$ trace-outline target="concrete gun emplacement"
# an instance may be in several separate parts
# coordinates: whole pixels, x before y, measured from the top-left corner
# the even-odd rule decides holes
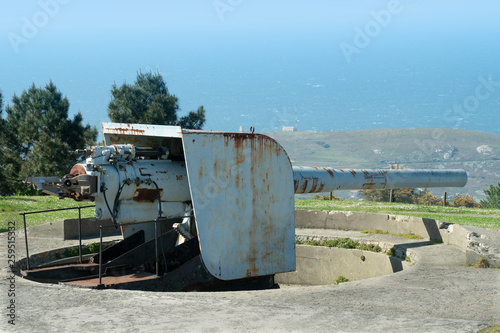
[[[75,165],[68,174],[61,179],[34,177],[29,180],[40,190],[60,197],[96,202],[95,215],[97,219],[110,219],[121,229],[124,240],[102,252],[102,283],[94,282],[99,256],[94,256],[88,262],[55,267],[49,275],[50,268],[25,270],[22,274],[28,278],[96,288],[116,288],[171,291],[188,290],[221,290],[273,287],[275,274],[295,270],[294,194],[327,192],[350,189],[377,189],[449,187],[464,187],[467,181],[467,174],[462,170],[347,170],[328,168],[292,166],[285,150],[273,138],[257,133],[237,133],[189,130],[174,126],[108,123],[102,123],[106,146],[88,149],[86,160]]]

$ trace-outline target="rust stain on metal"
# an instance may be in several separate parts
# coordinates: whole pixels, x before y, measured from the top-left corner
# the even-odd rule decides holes
[[[254,137],[254,135],[246,133],[225,133],[224,136],[224,142],[225,146],[229,146],[229,142],[234,142],[234,147],[237,149],[242,149],[244,140]]]
[[[306,190],[308,185],[308,181],[305,179],[301,180],[303,181],[294,181],[294,185],[295,193],[305,193]],[[298,186],[301,185],[300,187]]]
[[[200,180],[203,176],[203,164],[200,164],[200,166],[198,170],[198,177]]]
[[[137,202],[146,201],[152,202],[158,199],[158,191],[155,189],[137,189],[134,195],[133,200]],[[160,198],[163,191],[163,189],[159,189],[160,193]]]
[[[76,164],[71,168],[70,173],[72,175],[82,175],[86,174],[86,170],[85,169],[82,165],[78,164]]]
[[[356,176],[357,175],[355,170],[350,170],[350,172],[355,178]]]
[[[316,189],[318,184],[318,178],[314,178],[312,184],[312,186],[309,192],[314,193],[318,192],[317,191]]]
[[[324,170],[332,177],[330,178],[334,178],[334,174],[332,170],[328,168],[324,168]]]
[[[148,168],[138,168],[139,171],[142,176],[146,176],[151,177],[152,175],[152,174],[144,172],[142,171]]]
[[[146,281],[158,279],[156,275],[148,273],[140,272],[129,275],[117,276],[106,276],[102,277],[102,284],[106,287],[115,287],[125,283]],[[68,285],[73,285],[83,287],[97,288],[99,284],[99,278],[89,278],[91,279],[72,281],[62,283]]]
[[[367,184],[363,184],[363,189],[373,189],[373,188],[375,185],[375,183],[365,183]]]
[[[115,128],[111,129],[106,129],[106,133],[111,133],[123,135],[143,135],[145,134],[145,130],[141,130],[133,128]]]
[[[240,184],[240,173],[239,169],[237,169],[235,177],[235,187],[238,188],[239,188]]]
[[[320,186],[317,191],[318,192],[320,193],[323,192],[324,187],[324,183],[321,183]]]
[[[181,175],[177,175],[176,178],[176,180],[181,181],[183,180],[183,176]]]
[[[344,173],[345,171],[343,169],[339,169],[340,172]]]

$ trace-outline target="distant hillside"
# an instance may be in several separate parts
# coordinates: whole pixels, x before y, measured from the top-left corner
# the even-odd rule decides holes
[[[441,193],[446,190],[451,194],[458,193],[468,193],[480,198],[484,197],[483,190],[488,188],[492,184],[498,184],[500,180],[500,135],[473,131],[449,129],[387,129],[380,130],[339,131],[319,132],[306,131],[302,132],[281,132],[265,133],[278,141],[285,149],[289,155],[293,165],[328,166],[338,168],[389,168],[391,163],[398,163],[408,168],[422,169],[429,168],[465,169],[469,177],[467,187],[458,189],[453,188],[434,190],[433,193]]]

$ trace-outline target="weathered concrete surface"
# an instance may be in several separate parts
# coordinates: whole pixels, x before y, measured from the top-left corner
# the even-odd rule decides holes
[[[94,331],[113,332],[203,331],[208,332],[242,331],[315,332],[473,332],[500,322],[500,269],[478,269],[465,266],[465,254],[458,246],[442,244],[430,246],[412,247],[419,259],[415,265],[398,273],[374,278],[335,285],[308,287],[284,287],[280,289],[260,291],[203,293],[164,293],[108,290],[104,291],[81,289],[64,286],[39,284],[16,277],[14,282],[15,294],[16,326],[9,325],[6,308],[12,298],[7,295],[10,285],[7,268],[7,232],[0,235],[1,278],[0,283],[0,305],[4,310],[0,325],[0,330],[7,332],[90,332]],[[72,245],[76,242],[33,238],[30,244],[38,250]],[[16,241],[16,254],[19,259],[24,256],[23,239],[19,237]]]
[[[431,240],[457,246],[463,250],[466,255],[467,264],[475,264],[480,258],[484,258],[494,265],[500,265],[500,230],[489,229],[448,223],[441,221],[410,216],[383,214],[359,212],[325,211],[319,210],[295,210],[295,228],[346,230],[355,231],[379,229],[394,234],[404,234],[413,233],[421,236],[426,240]]]
[[[51,222],[44,224],[30,227],[28,231],[28,237],[60,239],[66,240],[71,239],[78,239],[79,234],[78,219],[66,219],[68,220]],[[121,230],[114,227],[113,223],[110,219],[104,220],[97,220],[94,218],[82,218],[82,237],[98,237],[100,231],[99,226],[103,224],[103,235],[117,235],[121,234]]]
[[[351,249],[331,248],[319,246],[297,245],[296,250],[296,272],[277,274],[275,279],[277,283],[309,285],[317,285],[334,284],[337,277],[343,276],[352,281],[370,278],[395,273],[412,266],[420,259],[413,249],[414,247],[431,246],[435,244],[430,241],[412,239],[386,234],[370,234],[351,230],[347,231],[335,229],[320,229],[302,228],[296,230],[296,239],[303,242],[314,240],[317,241],[344,238],[349,238],[358,242],[379,246],[382,252],[377,253],[363,250]],[[392,248],[395,250],[395,256],[390,257],[385,252]]]
[[[49,222],[45,224],[33,226],[28,228],[28,237],[41,238],[46,238],[66,240],[71,239],[78,239],[78,219],[67,219],[69,220]],[[98,221],[94,218],[84,218],[82,221],[82,237],[99,237],[99,225],[104,224],[103,234],[108,235],[121,233],[119,229],[111,228],[112,224],[111,220]]]
[[[275,277],[275,282],[281,284],[318,285],[323,285],[334,284],[336,279],[340,276],[346,277],[351,281],[360,280],[393,273],[409,267],[410,263],[394,257],[390,257],[383,253],[378,253],[353,249],[332,248],[319,246],[298,245],[296,249],[296,271],[287,273],[277,274]]]

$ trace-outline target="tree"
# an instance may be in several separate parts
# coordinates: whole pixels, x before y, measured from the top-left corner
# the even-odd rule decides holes
[[[0,184],[0,194],[5,195],[16,193],[22,188],[20,181],[30,176],[61,176],[68,173],[76,157],[72,155],[72,151],[94,144],[97,136],[97,130],[89,125],[83,126],[81,112],[74,116],[73,120],[68,119],[69,102],[57,89],[51,80],[44,88],[37,88],[34,84],[20,96],[14,95],[12,101],[13,105],[5,107],[7,116],[3,125],[1,147],[3,158],[2,162],[5,173],[6,181]]]
[[[202,105],[196,111],[192,111],[186,116],[178,118],[177,112],[179,109],[177,96],[170,94],[162,76],[158,73],[154,74],[151,72],[144,74],[139,71],[134,85],[124,83],[119,89],[114,83],[111,91],[112,99],[108,107],[108,112],[110,119],[114,122],[168,125],[175,125],[179,123],[183,128],[200,129],[203,127],[205,120],[205,111]]]
[[[203,106],[200,106],[196,112],[192,111],[186,116],[181,117],[179,123],[182,128],[193,129],[202,129],[203,125],[205,121],[205,111]]]
[[[1,91],[0,92],[0,193],[2,193],[2,188],[4,185],[6,181],[5,168],[6,165],[5,160],[5,152],[4,148],[5,136],[5,120],[4,120],[2,115],[3,109],[3,99]]]
[[[490,185],[489,189],[488,190],[484,190],[486,197],[485,199],[480,201],[481,205],[485,208],[494,208],[499,209],[500,207],[500,184],[499,182],[497,186]]]

